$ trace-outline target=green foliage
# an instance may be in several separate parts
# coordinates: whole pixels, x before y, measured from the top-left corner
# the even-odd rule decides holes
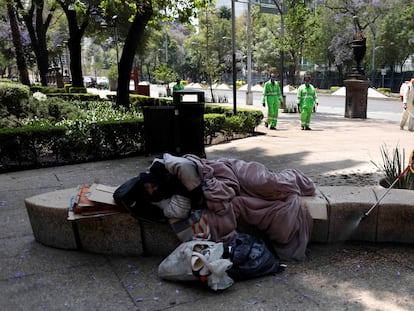
[[[114,65],[112,66],[107,70],[107,74],[106,75],[109,81],[114,81],[118,79],[118,66]]]
[[[412,174],[410,170],[403,176],[399,178],[402,173],[407,166],[408,166],[408,162],[405,161],[405,150],[400,148],[398,145],[391,150],[384,144],[381,148],[382,161],[383,160],[382,164],[377,164],[372,162],[376,167],[384,173],[387,184],[390,185],[396,180],[400,178],[393,188],[403,189],[407,189],[414,190],[414,174]]]
[[[330,88],[330,92],[333,93],[341,88],[340,86],[331,86]]]
[[[6,117],[10,115],[14,115],[18,118],[24,117],[25,113],[26,107],[28,103],[30,95],[30,91],[29,87],[18,83],[10,83],[6,82],[4,83],[0,83],[0,118]]]
[[[240,134],[252,134],[263,118],[263,114],[261,110],[242,109],[238,109],[237,114],[233,115],[233,109],[217,105],[206,105],[204,118],[205,120],[205,138],[207,143],[209,143],[220,134],[224,136],[225,140],[230,140]]]
[[[37,85],[34,85],[30,86],[30,91],[32,94],[36,92],[40,92],[44,94],[47,94],[48,93],[50,88],[46,86]]]
[[[49,97],[58,97],[67,101],[75,100],[86,101],[98,101],[100,100],[100,96],[98,94],[80,93],[50,93],[46,95]]]
[[[48,95],[52,94],[57,95],[55,94],[60,94],[63,96],[69,96],[66,94],[85,94],[85,96],[97,96],[94,94],[87,94],[87,89],[84,87],[74,87],[73,88],[71,84],[67,84],[62,88],[58,88],[43,86],[35,85],[37,86],[31,86],[30,89],[31,93],[40,92]],[[69,95],[73,97],[75,95]]]
[[[72,93],[81,94],[87,94],[87,89],[84,87],[69,87],[68,89],[68,93],[74,94]]]
[[[389,88],[377,88],[377,91],[381,92],[385,94],[389,94],[391,93],[391,89]]]
[[[209,114],[204,114],[205,138],[205,143],[208,144],[212,144],[213,139],[217,137],[219,133],[222,133],[222,130],[224,126],[226,120],[225,115],[217,113],[211,113]]]
[[[173,104],[173,103],[172,99],[168,98],[157,98],[145,96],[144,95],[130,94],[130,101],[131,107],[135,107],[135,109],[142,109],[143,106],[169,106]]]
[[[151,105],[164,106],[172,104],[172,100],[153,98],[137,95],[131,95],[134,100],[130,108],[116,106],[114,102],[108,101],[85,101],[77,100],[67,101],[58,97],[48,97],[37,96],[30,97],[25,118],[21,119],[11,116],[0,120],[6,128],[0,128],[0,168],[10,170],[14,167],[23,168],[65,163],[94,160],[136,154],[144,151],[144,127],[142,107]],[[211,144],[215,138],[220,136],[220,140],[228,140],[253,133],[255,128],[263,117],[262,112],[248,109],[239,109],[235,117],[231,108],[214,105],[205,105],[205,111],[213,112],[204,114],[204,124],[205,128],[204,139],[205,144]]]
[[[178,74],[166,65],[165,64],[161,64],[153,73],[156,80],[165,83],[170,83],[168,82],[174,81],[178,78]]]
[[[0,148],[1,170],[5,170],[22,167],[38,167],[41,163],[39,158],[40,154],[46,150],[52,150],[57,137],[59,137],[65,134],[66,129],[63,127],[37,125],[35,126],[27,126],[16,128],[0,128]]]

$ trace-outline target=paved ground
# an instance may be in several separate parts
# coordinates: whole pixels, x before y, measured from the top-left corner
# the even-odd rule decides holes
[[[284,273],[237,283],[227,290],[219,293],[210,291],[199,284],[161,281],[157,275],[157,267],[163,257],[117,257],[54,249],[35,242],[23,200],[30,196],[92,182],[96,179],[105,184],[118,185],[147,167],[152,158],[138,157],[125,159],[10,173],[0,175],[0,310],[210,310],[414,310],[414,250],[412,245],[383,245],[361,244],[309,245],[309,259],[302,263],[290,263]],[[381,163],[380,147],[385,143],[391,148],[398,144],[410,154],[414,133],[400,131],[397,123],[383,120],[371,120],[349,119],[325,113],[316,113],[313,118],[312,131],[300,131],[297,114],[281,114],[277,131],[271,131],[259,125],[260,135],[206,148],[207,158],[230,157],[259,161],[276,170],[295,167],[312,177],[318,185],[332,185],[369,186],[376,185],[381,176],[372,162]]]

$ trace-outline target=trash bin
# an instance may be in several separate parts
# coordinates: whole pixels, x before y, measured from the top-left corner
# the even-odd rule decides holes
[[[143,106],[144,124],[144,129],[145,151],[146,155],[153,154],[160,154],[165,152],[174,153],[176,148],[175,147],[174,135],[175,127],[175,118],[174,116],[175,108],[171,106]]]
[[[173,92],[173,101],[175,109],[175,144],[176,148],[175,150],[177,155],[194,154],[200,157],[205,157],[204,138],[204,110],[205,100],[204,91],[190,90],[181,90]]]

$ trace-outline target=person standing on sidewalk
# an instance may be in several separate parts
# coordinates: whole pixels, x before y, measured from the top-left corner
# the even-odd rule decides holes
[[[184,90],[184,85],[182,84],[180,79],[178,79],[177,78],[176,83],[173,87],[173,92],[181,90]]]
[[[403,106],[404,110],[402,118],[400,124],[400,129],[403,130],[405,125],[408,119],[408,130],[410,131],[414,131],[414,78],[412,78],[410,83],[405,87],[405,89],[403,97]]]
[[[400,123],[400,129],[403,130],[404,130],[405,124],[407,123],[409,115],[406,104],[403,104],[403,109],[404,109],[403,112]],[[409,81],[405,81],[401,84],[400,89],[400,101],[403,103],[404,103],[404,95],[408,88],[411,83],[410,79]]]
[[[300,85],[297,91],[297,99],[298,107],[300,107],[300,111],[301,127],[302,130],[312,130],[309,126],[311,117],[315,104],[318,106],[316,89],[314,87],[310,82],[311,80],[310,76],[304,76],[304,84]]]
[[[283,103],[283,98],[281,90],[279,84],[276,80],[274,72],[272,73],[269,81],[265,82],[263,92],[264,99],[263,106],[267,104],[268,110],[267,122],[265,124],[266,128],[269,124],[271,130],[276,130],[277,122],[278,119],[279,103]]]

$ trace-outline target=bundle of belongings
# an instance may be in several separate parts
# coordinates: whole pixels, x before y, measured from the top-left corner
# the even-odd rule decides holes
[[[117,187],[100,184],[96,181],[90,185],[79,185],[77,188],[75,193],[71,197],[68,212],[68,220],[74,220],[82,218],[97,217],[104,215],[117,214],[126,211],[124,207],[117,204],[113,198],[113,194]]]
[[[304,260],[307,246],[311,235],[313,220],[300,197],[314,195],[316,188],[314,183],[300,171],[293,169],[288,169],[278,173],[270,170],[260,163],[227,158],[210,160],[191,155],[179,157],[166,153],[155,159],[148,170],[129,180],[114,191],[114,200],[139,218],[166,220],[182,243],[160,266],[159,273],[161,278],[172,279],[183,279],[202,276],[213,289],[224,289],[232,284],[228,278],[236,279],[244,279],[281,271],[285,267],[277,261]],[[267,244],[259,237],[240,232],[240,222],[253,227],[266,239]],[[179,258],[187,258],[181,261],[184,266],[179,272],[170,270],[171,264]],[[197,257],[200,265],[190,265],[193,255]],[[199,270],[193,269],[201,266]]]
[[[208,287],[216,291],[226,289],[234,283],[234,280],[240,280],[272,274],[281,272],[287,267],[283,264],[279,264],[273,255],[262,241],[257,239],[250,235],[241,233],[229,245],[225,247],[222,242],[218,243],[210,241],[196,240],[184,242],[180,245],[165,259],[160,264],[158,270],[158,275],[162,278],[167,280],[188,281],[198,280],[207,283]]]

